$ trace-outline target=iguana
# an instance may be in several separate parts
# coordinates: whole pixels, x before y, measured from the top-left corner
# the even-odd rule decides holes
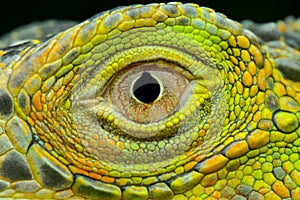
[[[0,55],[0,199],[107,199],[112,200],[125,199],[300,199],[300,131],[299,127],[300,113],[299,21],[295,19],[260,25],[247,21],[239,23],[211,9],[193,4],[176,3],[125,6],[101,13],[79,24],[68,22],[42,23],[36,27],[41,34],[31,31],[33,26],[22,28],[24,34],[16,34],[17,42],[10,35],[2,36]]]

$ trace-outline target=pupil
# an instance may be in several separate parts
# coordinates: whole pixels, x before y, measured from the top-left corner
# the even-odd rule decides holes
[[[140,101],[144,103],[150,103],[155,101],[158,97],[160,93],[160,86],[157,80],[151,76],[151,74],[147,72],[144,72],[141,77],[137,79],[133,86],[133,93],[136,98]]]

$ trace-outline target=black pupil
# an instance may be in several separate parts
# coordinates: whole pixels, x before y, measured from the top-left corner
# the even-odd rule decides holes
[[[158,97],[160,93],[160,86],[157,80],[151,76],[151,74],[147,72],[144,72],[141,77],[137,79],[133,86],[133,93],[136,98],[140,101],[144,103],[150,103],[155,101]]]

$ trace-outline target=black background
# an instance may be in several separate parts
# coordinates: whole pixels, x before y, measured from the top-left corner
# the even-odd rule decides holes
[[[155,0],[157,1],[143,0],[111,1],[107,0],[79,0],[67,1],[47,0],[35,2],[31,1],[26,1],[6,0],[1,2],[0,21],[0,35],[9,31],[18,26],[34,21],[52,18],[59,19],[65,19],[82,21],[101,11],[108,10],[118,6],[137,4],[139,3],[144,4],[156,2],[167,2],[169,1]],[[293,15],[300,18],[300,13],[298,4],[299,0],[253,0],[249,1],[237,0],[190,0],[188,1],[180,1],[183,3],[193,2],[203,6],[209,7],[228,16],[228,17],[237,21],[240,21],[244,19],[251,19],[257,22],[275,21],[284,18],[289,15]]]

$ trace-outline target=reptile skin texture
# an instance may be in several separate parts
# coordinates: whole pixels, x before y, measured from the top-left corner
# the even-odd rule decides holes
[[[0,199],[45,199],[156,200],[212,199],[261,200],[300,199],[300,51],[300,21],[292,18],[268,24],[256,24],[250,21],[238,23],[211,9],[193,4],[174,3],[125,6],[100,13],[82,23],[51,21],[22,28],[23,33],[19,35],[4,35],[0,42]],[[41,37],[32,28],[40,31]]]

